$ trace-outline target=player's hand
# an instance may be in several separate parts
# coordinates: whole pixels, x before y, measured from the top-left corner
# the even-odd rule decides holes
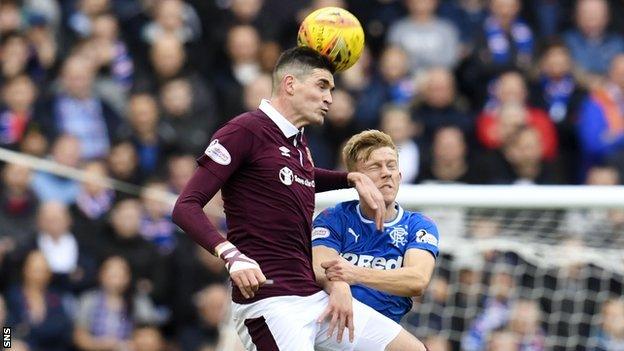
[[[371,209],[375,211],[375,221],[377,230],[383,230],[383,224],[385,216],[385,203],[382,194],[369,177],[362,173],[358,172],[350,172],[348,175],[348,179],[354,186],[360,197]]]
[[[228,271],[233,282],[239,289],[244,298],[253,298],[258,290],[267,280],[262,272],[258,263],[254,260],[241,253],[234,245],[229,242],[225,242],[216,248],[217,254],[226,262],[225,266]]]
[[[353,316],[352,297],[349,285],[339,282],[334,282],[329,297],[329,303],[327,307],[320,317],[318,318],[317,323],[323,323],[327,318],[331,318],[328,330],[328,336],[332,337],[335,328],[337,331],[337,341],[341,342],[345,328],[348,328],[349,337],[349,341],[353,343],[354,337],[354,329]]]
[[[253,298],[260,287],[266,282],[266,278],[262,272],[259,267],[257,268],[244,269],[230,272],[230,277],[234,283],[239,289],[244,298]]]
[[[350,285],[358,284],[361,272],[361,268],[354,265],[341,257],[337,257],[337,258],[327,261],[321,263],[321,267],[325,269],[325,273],[328,280],[333,281],[343,281]]]

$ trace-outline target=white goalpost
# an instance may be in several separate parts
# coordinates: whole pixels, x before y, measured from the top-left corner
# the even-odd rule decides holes
[[[624,275],[624,186],[536,186],[402,185],[397,201],[406,209],[421,212],[434,220],[439,228],[441,254],[437,262],[436,274],[424,297],[417,300],[412,311],[403,320],[405,326],[419,336],[442,335],[457,347],[468,349],[462,341],[475,321],[483,312],[483,302],[487,297],[493,272],[503,269],[514,277],[514,297],[535,301],[541,312],[539,323],[545,333],[546,350],[577,350],[596,345],[595,331],[601,327],[600,309],[605,300],[623,295]],[[343,201],[357,199],[355,190],[342,190],[317,194],[317,211]],[[466,274],[474,274],[477,285],[466,283]]]

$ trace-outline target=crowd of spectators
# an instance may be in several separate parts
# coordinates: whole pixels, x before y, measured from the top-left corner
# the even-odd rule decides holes
[[[227,275],[220,261],[194,244],[169,221],[170,203],[154,200],[153,192],[178,194],[195,170],[195,158],[202,153],[215,130],[235,115],[254,108],[271,94],[271,70],[281,50],[295,45],[298,25],[310,10],[326,6],[346,7],[360,19],[365,30],[367,46],[356,66],[337,76],[333,104],[323,126],[306,128],[316,166],[343,169],[339,154],[344,140],[362,129],[379,128],[392,136],[399,148],[404,183],[531,184],[622,184],[624,169],[624,4],[615,0],[155,0],[1,0],[0,5],[0,146],[141,187],[139,192],[114,191],[100,183],[70,179],[14,164],[2,164],[0,197],[0,325],[12,326],[15,350],[236,350],[236,336],[228,325]],[[412,314],[404,322],[418,333],[427,328],[430,350],[545,350],[545,336],[561,334],[550,314],[567,307],[511,293],[515,285],[553,291],[571,279],[556,279],[564,270],[541,274],[545,285],[532,285],[523,277],[498,269],[472,271],[458,266],[453,256],[443,256],[439,273],[420,305],[471,312],[446,322],[455,312]],[[605,297],[579,313],[597,316],[578,333],[597,341],[591,350],[623,350],[624,340],[624,302]],[[568,214],[563,223],[597,224],[584,230],[571,224],[568,231],[612,233],[624,225],[622,213],[581,211]],[[606,292],[622,295],[622,277],[612,276]],[[207,213],[223,228],[218,197]],[[586,347],[563,342],[562,351]],[[536,270],[517,258],[514,265]]]

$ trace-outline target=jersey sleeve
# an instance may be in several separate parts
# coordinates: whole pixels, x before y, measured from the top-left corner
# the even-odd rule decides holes
[[[246,128],[234,123],[228,123],[215,133],[210,143],[203,154],[197,160],[200,166],[204,167],[222,181],[226,181],[249,157],[253,148],[254,135]]]
[[[327,209],[321,212],[315,219],[313,223],[312,236],[312,246],[324,246],[332,248],[339,252],[342,252],[343,244],[340,228],[340,220],[336,212],[335,207],[331,209]]]
[[[439,235],[437,227],[431,219],[423,218],[414,226],[410,226],[415,233],[412,239],[408,244],[407,248],[408,250],[414,248],[429,251],[437,259],[439,252]]]

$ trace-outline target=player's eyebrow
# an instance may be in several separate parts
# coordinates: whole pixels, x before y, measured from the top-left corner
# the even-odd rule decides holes
[[[335,85],[332,84],[328,79],[324,78],[320,78],[319,81],[326,85],[330,86],[330,91],[333,91],[335,89]]]

